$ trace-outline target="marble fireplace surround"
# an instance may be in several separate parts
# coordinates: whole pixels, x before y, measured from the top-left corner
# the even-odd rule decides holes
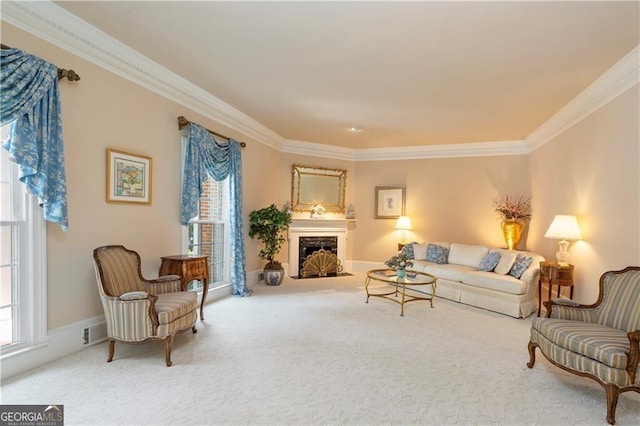
[[[288,275],[294,277],[299,276],[299,259],[300,237],[337,237],[337,256],[343,266],[345,265],[346,257],[346,247],[348,224],[354,220],[340,219],[293,219],[288,230],[288,252],[289,250],[288,265],[289,268]]]

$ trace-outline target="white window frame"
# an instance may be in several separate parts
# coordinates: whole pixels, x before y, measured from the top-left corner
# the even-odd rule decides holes
[[[229,185],[230,179],[228,178],[223,182],[222,189],[222,207],[223,217],[222,221],[200,221],[198,217],[191,220],[191,222],[210,223],[224,223],[224,231],[223,260],[224,264],[223,269],[223,280],[216,282],[209,281],[209,291],[231,286],[231,271],[230,220]],[[183,225],[181,235],[181,245],[183,253],[188,253],[189,247],[189,229],[188,225]],[[186,145],[186,138],[182,137],[183,155],[184,159],[184,149]],[[183,165],[184,168],[184,160]]]
[[[0,222],[3,225],[17,225],[17,233],[12,238],[12,249],[17,248],[16,252],[12,254],[12,262],[18,264],[17,272],[14,276],[13,290],[17,290],[19,311],[17,316],[12,319],[14,333],[17,332],[18,339],[13,343],[0,347],[0,359],[12,355],[40,347],[46,344],[47,330],[47,258],[46,223],[42,209],[37,198],[27,193],[25,185],[18,180],[18,166],[14,163],[10,163],[13,198],[14,220]],[[13,323],[16,319],[18,324]]]
[[[224,223],[223,268],[223,280],[216,282],[209,281],[209,290],[212,290],[232,285],[230,277],[231,273],[230,233],[229,196],[229,179],[227,179],[223,182],[222,189],[222,205],[223,219],[221,220],[203,221],[196,217],[189,222],[194,223]],[[187,224],[182,227],[182,250],[184,253],[188,253],[189,247],[189,228]]]

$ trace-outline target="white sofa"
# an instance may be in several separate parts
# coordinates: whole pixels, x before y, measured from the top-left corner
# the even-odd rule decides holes
[[[414,265],[408,269],[428,273],[437,277],[436,296],[508,315],[517,318],[525,318],[536,310],[536,292],[539,275],[539,263],[545,259],[540,255],[532,252],[511,250],[500,248],[490,248],[483,246],[441,242],[435,243],[411,243],[402,250],[414,258]],[[479,270],[482,262],[483,269],[489,269],[493,263],[484,258],[491,252],[498,252],[490,256],[494,261],[499,255],[499,261],[495,268],[487,271]],[[517,257],[519,265],[516,269],[512,267]],[[427,260],[427,253],[430,260],[436,260],[441,263]],[[523,270],[522,274],[517,273]]]

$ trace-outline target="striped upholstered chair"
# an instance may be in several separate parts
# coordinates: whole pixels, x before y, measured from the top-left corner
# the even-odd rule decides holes
[[[619,394],[628,391],[640,392],[640,319],[640,267],[628,267],[622,270],[606,272],[600,279],[600,293],[595,305],[582,305],[561,299],[545,302],[547,309],[547,318],[534,318],[531,327],[531,337],[528,345],[530,360],[527,366],[533,368],[535,361],[535,348],[538,347],[542,353],[551,363],[572,373],[594,379],[605,388],[607,403],[607,420],[612,426],[615,422],[615,412]]]
[[[197,297],[195,292],[181,291],[180,278],[175,275],[169,275],[153,280],[143,279],[141,271],[141,262],[139,254],[120,245],[111,245],[96,248],[93,253],[94,267],[105,315],[109,342],[109,356],[107,362],[111,362],[114,356],[115,342],[130,343],[138,343],[150,340],[163,340],[165,344],[166,365],[171,367],[171,352],[173,339],[176,334],[191,329],[196,334]]]

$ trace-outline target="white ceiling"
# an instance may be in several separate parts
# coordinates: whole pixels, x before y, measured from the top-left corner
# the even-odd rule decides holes
[[[640,2],[450,2],[172,2],[56,1],[58,5],[253,118],[286,139],[355,148],[370,148],[519,140],[524,139],[640,43]],[[353,124],[364,128],[360,133],[348,131]]]

